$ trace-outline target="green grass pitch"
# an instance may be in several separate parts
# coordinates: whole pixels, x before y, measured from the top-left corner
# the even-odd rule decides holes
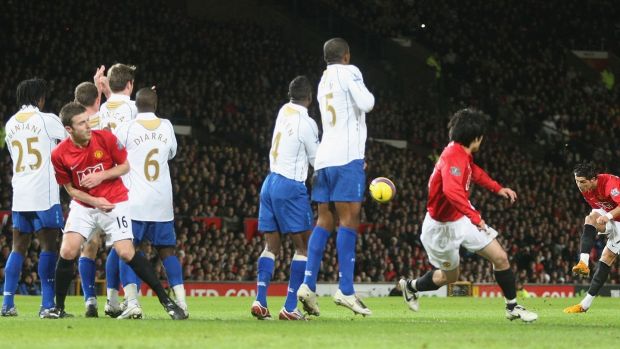
[[[142,297],[145,320],[119,320],[107,318],[84,319],[82,298],[69,297],[66,310],[77,315],[74,319],[42,320],[37,317],[39,297],[19,297],[15,299],[20,316],[13,318],[0,318],[0,336],[3,348],[104,348],[109,349],[132,348],[345,348],[471,348],[483,349],[500,348],[569,348],[591,346],[602,348],[617,346],[620,335],[617,330],[620,326],[620,300],[611,298],[597,298],[590,312],[585,314],[564,314],[561,309],[579,300],[546,298],[528,299],[521,303],[539,313],[539,320],[531,324],[505,320],[502,299],[466,298],[422,298],[419,313],[410,312],[400,297],[366,299],[366,303],[375,313],[370,317],[353,316],[349,310],[334,305],[330,298],[320,298],[322,316],[306,322],[257,321],[248,313],[253,299],[247,297],[215,298],[189,298],[190,319],[186,321],[171,321],[153,297]],[[270,297],[269,301],[270,309],[275,318],[284,300],[280,297]]]

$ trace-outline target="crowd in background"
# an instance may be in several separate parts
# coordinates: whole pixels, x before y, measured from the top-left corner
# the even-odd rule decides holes
[[[81,81],[90,80],[97,65],[120,62],[138,65],[136,87],[156,85],[160,101],[158,115],[193,126],[193,137],[179,137],[179,149],[171,167],[174,194],[178,251],[186,280],[256,280],[256,262],[264,246],[260,235],[245,239],[243,219],[257,216],[261,182],[269,170],[268,157],[273,123],[279,106],[286,101],[287,84],[295,75],[305,74],[316,82],[323,69],[321,51],[281,40],[281,28],[244,23],[214,23],[185,18],[182,12],[143,0],[129,3],[114,22],[95,14],[104,12],[109,1],[98,2],[78,16],[68,0],[53,3],[6,2],[0,6],[0,45],[5,55],[0,61],[0,113],[5,120],[16,111],[14,91],[18,81],[36,76],[48,79],[50,93],[45,110],[57,113],[62,105],[72,99],[73,88]],[[574,44],[595,45],[594,34],[567,39],[562,36],[564,26],[554,28],[544,40],[536,40],[547,28],[546,10],[529,17],[526,26],[521,18],[490,4],[477,7],[438,2],[422,11],[424,1],[404,1],[402,5],[419,11],[390,10],[390,24],[383,23],[385,16],[365,22],[383,2],[369,1],[368,7],[357,5],[357,13],[344,11],[369,28],[389,37],[409,35],[438,53],[446,77],[459,82],[458,88],[447,88],[454,108],[466,105],[479,106],[491,115],[491,127],[476,161],[501,183],[515,190],[520,197],[514,206],[479,187],[473,187],[472,202],[482,212],[484,220],[500,232],[499,241],[506,248],[519,281],[541,283],[584,283],[589,280],[573,276],[569,269],[577,261],[580,231],[589,209],[574,184],[571,165],[585,155],[562,146],[571,140],[593,147],[590,156],[596,159],[619,158],[618,135],[620,116],[618,88],[610,89],[588,80],[567,65],[563,53]],[[396,182],[397,197],[386,206],[368,200],[363,204],[362,221],[368,224],[359,235],[355,275],[358,282],[396,282],[400,276],[417,277],[431,268],[418,236],[426,209],[427,182],[437,155],[447,143],[446,124],[449,116],[413,103],[388,91],[373,90],[373,82],[366,82],[377,97],[376,108],[367,116],[369,140],[367,147],[368,178],[387,176]],[[475,282],[493,282],[491,264],[464,250],[460,279]],[[11,161],[6,149],[0,153],[0,210],[11,209]],[[20,290],[36,293],[38,244],[36,238],[25,260]],[[337,281],[337,267],[334,237],[327,245],[319,281]],[[286,239],[276,264],[275,281],[286,281],[293,250],[291,241]],[[0,278],[10,250],[10,221],[4,221],[0,239]],[[406,31],[402,24],[412,18],[432,16],[426,31]],[[376,137],[408,140],[408,149],[399,149],[376,141]],[[222,228],[201,224],[194,217],[222,217]],[[104,278],[106,251],[101,250],[96,261],[98,278]],[[134,23],[132,31],[113,30],[116,22]],[[611,273],[611,283],[620,283],[620,272],[615,266]],[[605,242],[598,241],[591,258],[595,260]],[[144,245],[144,252],[157,264],[154,250]],[[344,9],[350,1],[338,0],[333,5]],[[316,104],[310,108],[310,114],[319,121]],[[24,14],[38,19],[25,26]],[[515,135],[532,143],[525,145]]]

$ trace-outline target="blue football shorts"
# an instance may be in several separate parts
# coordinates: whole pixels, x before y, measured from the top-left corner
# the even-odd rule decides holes
[[[293,180],[276,173],[270,173],[263,183],[260,194],[260,200],[258,226],[259,232],[267,232],[294,233],[303,232],[311,229],[313,225],[313,217],[308,192],[304,183]]]
[[[364,197],[365,189],[366,175],[364,169],[364,160],[360,159],[352,161],[345,165],[322,168],[317,171],[312,190],[312,201],[320,203],[337,202],[362,202]]]
[[[160,222],[142,221],[132,220],[132,227],[134,238],[134,244],[137,245],[146,240],[150,242],[154,246],[176,246],[176,236],[174,224],[174,221]]]
[[[62,229],[64,226],[64,218],[62,212],[61,204],[57,204],[44,211],[34,211],[24,212],[12,211],[12,216],[13,228],[21,233],[26,234],[36,232],[42,229]]]

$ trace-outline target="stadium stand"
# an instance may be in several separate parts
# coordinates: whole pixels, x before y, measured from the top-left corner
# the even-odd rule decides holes
[[[74,14],[68,0],[51,3],[7,2],[0,5],[0,45],[5,54],[0,61],[0,112],[5,119],[14,112],[15,88],[19,80],[37,75],[48,80],[51,92],[46,109],[55,112],[72,97],[73,86],[91,78],[97,65],[124,62],[138,65],[137,87],[156,85],[160,98],[159,115],[201,130],[193,137],[179,137],[179,153],[172,166],[178,248],[186,280],[229,281],[251,281],[256,279],[256,261],[264,247],[259,235],[246,236],[243,219],[257,217],[258,191],[268,170],[267,151],[277,109],[286,99],[286,82],[295,75],[306,74],[316,82],[323,68],[320,51],[291,45],[278,37],[282,28],[245,22],[219,23],[190,19],[159,1],[132,1],[113,23],[97,15],[113,4],[110,0],[93,3],[89,13]],[[562,13],[550,17],[551,8],[533,0],[523,2],[539,6],[528,19],[492,12],[492,3],[479,7],[427,1],[405,1],[397,8],[376,6],[381,1],[332,1],[337,12],[388,38],[408,36],[437,52],[444,70],[450,110],[465,105],[476,105],[492,115],[492,130],[477,160],[494,178],[518,191],[520,201],[510,208],[484,190],[474,189],[471,200],[487,214],[485,220],[498,229],[520,282],[553,283],[587,283],[571,274],[570,268],[577,259],[579,233],[588,209],[574,183],[570,164],[588,155],[617,174],[620,168],[607,160],[620,157],[618,139],[620,112],[618,87],[609,90],[568,67],[564,53],[571,48],[601,48],[599,33],[610,33],[607,20],[573,38],[564,36],[568,24],[556,24]],[[368,116],[369,137],[407,140],[409,147],[402,150],[371,140],[368,150],[368,178],[385,175],[395,181],[399,194],[388,206],[366,201],[362,219],[365,223],[357,249],[356,282],[392,282],[401,276],[418,277],[431,268],[418,238],[425,209],[426,184],[435,156],[446,143],[447,113],[412,103],[392,91],[379,89],[376,109]],[[476,282],[493,281],[491,265],[464,251],[461,279]],[[10,210],[10,158],[5,150],[0,154],[0,210]],[[319,281],[337,281],[335,240],[331,239],[327,247]],[[273,279],[284,282],[293,251],[289,240],[285,240]],[[10,227],[5,223],[0,236],[0,276],[11,246]],[[38,245],[33,243],[22,272],[24,279],[36,273]],[[106,254],[102,249],[96,262],[98,278],[103,278]],[[203,224],[194,217],[221,217],[221,226]],[[115,23],[132,23],[132,29],[116,35]],[[620,283],[620,273],[616,264],[611,273],[611,283]],[[579,4],[571,0],[569,5],[551,9],[572,12]],[[546,42],[532,42],[529,37],[547,32]],[[19,19],[26,15],[49,20],[26,22]],[[427,22],[425,31],[406,24]],[[604,245],[599,241],[592,253],[593,260]],[[147,246],[145,252],[153,261],[157,254]],[[475,19],[484,14],[493,20],[483,23]],[[114,37],[103,45],[102,36]],[[309,114],[317,117],[316,106]]]

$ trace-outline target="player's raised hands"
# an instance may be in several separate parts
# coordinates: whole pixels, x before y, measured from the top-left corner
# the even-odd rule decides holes
[[[87,175],[84,178],[80,184],[83,187],[88,188],[86,189],[91,189],[100,184],[105,178],[104,172],[100,171],[98,172],[94,172]]]
[[[96,72],[93,78],[94,82],[94,83],[99,91],[99,93],[103,93],[106,97],[107,98],[111,95],[111,91],[109,87],[109,83],[107,77],[104,75],[105,71],[105,67],[106,66],[102,65],[98,68],[97,68]]]
[[[514,203],[516,201],[517,197],[517,195],[515,191],[509,188],[502,188],[498,193],[498,195],[510,200],[511,203]]]
[[[94,201],[95,207],[105,212],[109,212],[115,208],[115,205],[109,202],[106,198],[102,197],[96,197]]]

